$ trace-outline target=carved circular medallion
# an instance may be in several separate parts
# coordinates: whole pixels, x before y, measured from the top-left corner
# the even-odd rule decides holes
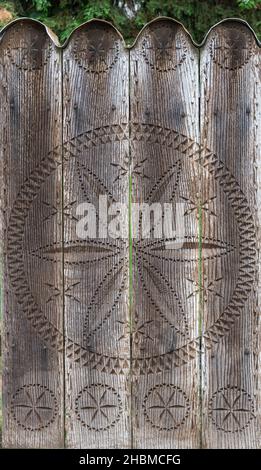
[[[253,400],[249,393],[242,389],[236,386],[231,386],[229,385],[219,389],[213,394],[209,404],[209,412],[213,423],[217,429],[229,433],[243,431],[250,423],[255,416],[255,409]]]
[[[11,412],[13,417],[17,424],[27,430],[32,431],[41,430],[49,426],[54,421],[58,414],[58,407],[57,400],[53,392],[45,386],[37,384],[29,384],[23,386],[16,391],[12,398],[11,405]]]
[[[169,25],[161,25],[160,23],[154,25],[151,33],[144,36],[142,43],[142,54],[147,64],[152,68],[160,72],[166,72],[170,70],[174,70],[179,66],[183,64],[187,57],[188,50],[186,40],[183,31],[179,30],[175,30]]]
[[[256,269],[255,228],[248,202],[235,178],[218,157],[207,149],[201,149],[201,163],[199,159],[199,144],[173,130],[150,124],[132,124],[131,134],[135,151],[133,166],[133,182],[146,177],[148,184],[142,195],[144,201],[151,203],[158,201],[183,201],[189,228],[195,226],[197,201],[192,198],[186,183],[190,164],[194,167],[203,163],[203,168],[214,192],[203,200],[203,209],[205,216],[216,220],[219,216],[215,202],[218,197],[226,211],[228,207],[234,232],[223,239],[218,236],[205,236],[202,241],[202,261],[208,260],[214,270],[204,283],[203,298],[207,314],[204,320],[204,344],[209,348],[227,333],[235,320],[239,316],[252,289]],[[129,372],[129,317],[121,306],[128,304],[128,260],[125,240],[99,239],[81,240],[71,237],[64,239],[64,264],[70,275],[64,290],[68,319],[67,337],[65,343],[67,357],[81,365],[97,369],[104,372],[124,374]],[[192,311],[199,292],[196,278],[190,270],[191,263],[198,260],[198,234],[193,232],[186,234],[179,251],[166,246],[167,239],[133,240],[133,268],[135,287],[137,294],[131,332],[133,337],[132,370],[135,375],[158,372],[182,365],[195,357],[199,348],[200,339],[194,334],[193,319],[186,313]],[[7,259],[12,284],[21,308],[36,331],[48,346],[63,352],[63,335],[55,321],[55,312],[63,291],[62,286],[51,283],[53,267],[62,261],[62,242],[56,238],[41,244],[38,237],[32,239],[32,225],[43,226],[41,233],[46,234],[45,223],[53,223],[55,228],[61,214],[59,207],[54,207],[48,200],[50,178],[55,176],[61,165],[60,149],[56,149],[45,156],[32,172],[22,187],[13,206],[9,221]],[[64,145],[65,166],[72,165],[78,168],[79,183],[77,187],[85,195],[106,194],[110,201],[116,200],[116,182],[126,179],[125,162],[115,160],[123,141],[128,141],[128,129],[126,123],[92,130],[75,137]],[[39,298],[38,279],[29,273],[36,262],[47,293]],[[95,162],[100,159],[99,146],[106,146],[106,174],[100,172]],[[64,220],[74,220],[75,198],[64,207]],[[83,272],[92,269],[93,286],[81,286]],[[165,166],[158,172],[156,145],[164,152]],[[69,327],[75,323],[72,315],[83,317],[83,331]],[[143,156],[144,146],[151,149],[150,164]],[[234,277],[224,278],[223,272],[229,273],[232,265],[237,271]],[[216,299],[214,311],[209,311],[212,304],[213,295]],[[227,282],[231,283],[229,289],[221,288]],[[107,342],[108,331],[114,332]],[[183,284],[174,284],[180,278]],[[17,259],[17,253],[24,254]],[[150,172],[155,166],[155,174]],[[41,216],[39,221],[39,203]]]
[[[108,429],[115,425],[119,421],[123,408],[121,398],[114,388],[110,386],[102,384],[93,384],[87,386],[80,391],[75,401],[75,409],[77,417],[80,420],[81,424],[91,430],[98,431],[103,431]]]
[[[19,34],[19,28],[7,32],[9,40],[7,41],[6,52],[7,56],[12,64],[16,66],[19,70],[26,71],[32,71],[41,70],[43,66],[47,64],[52,52],[52,46],[50,40],[47,36],[45,31],[40,31],[32,26],[27,28],[25,36],[22,28],[22,34]]]
[[[143,407],[146,419],[154,428],[157,428],[162,431],[169,431],[177,429],[184,423],[189,414],[190,408],[189,400],[184,392],[178,387],[172,384],[159,384],[149,390],[148,394],[145,397],[143,403]]]
[[[222,32],[214,32],[209,45],[210,55],[212,59],[220,68],[232,71],[242,68],[250,59],[253,52],[253,44],[252,33],[244,27],[239,25],[233,26],[231,25],[229,29],[224,27],[222,28]]]
[[[88,72],[98,74],[106,72],[113,67],[118,60],[119,56],[120,39],[115,39],[115,32],[110,28],[105,28],[104,25],[97,25],[93,26],[89,25],[87,30],[83,29],[78,31],[75,40],[74,38],[73,50],[75,59],[78,65]]]

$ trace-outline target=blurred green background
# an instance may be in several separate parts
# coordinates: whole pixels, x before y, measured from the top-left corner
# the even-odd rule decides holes
[[[0,26],[18,17],[25,16],[38,19],[46,24],[58,35],[61,42],[65,40],[73,29],[85,21],[94,18],[101,18],[111,22],[120,30],[128,44],[132,42],[138,32],[147,22],[160,15],[173,17],[182,22],[197,42],[201,42],[209,28],[214,24],[227,17],[238,17],[247,20],[260,39],[261,35],[261,0],[205,0],[201,1],[189,0],[154,0],[142,1],[130,0],[126,1],[120,0],[90,0],[58,0],[54,1],[48,0],[15,0],[13,1],[0,1]]]

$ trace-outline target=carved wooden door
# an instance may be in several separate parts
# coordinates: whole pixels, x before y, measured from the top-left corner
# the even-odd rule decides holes
[[[6,447],[159,448],[239,448],[260,447],[260,377],[258,366],[260,354],[258,257],[259,253],[258,229],[260,222],[260,171],[258,167],[260,144],[260,79],[258,73],[259,48],[254,34],[244,22],[226,21],[212,29],[201,47],[196,46],[182,26],[171,19],[158,19],[146,26],[131,48],[127,48],[118,32],[106,22],[92,21],[78,28],[62,48],[53,35],[36,21],[18,20],[2,32],[0,51],[1,163],[1,188],[4,294],[3,440]],[[145,238],[141,232],[134,237],[132,207],[136,204],[183,206],[184,236],[180,247],[170,246],[174,240],[163,235],[155,237],[152,228]],[[111,215],[113,204],[125,204],[128,229],[125,237],[116,237],[97,219],[92,228],[96,236],[83,239],[78,236],[76,226],[84,203],[92,204],[98,215],[102,197]],[[167,220],[165,211],[162,216],[163,227]]]

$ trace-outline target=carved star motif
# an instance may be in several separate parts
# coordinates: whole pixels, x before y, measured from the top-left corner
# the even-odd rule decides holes
[[[86,410],[90,411],[91,417],[90,421],[92,422],[94,421],[96,417],[100,419],[103,417],[107,421],[109,421],[108,412],[109,409],[113,408],[117,408],[117,405],[109,403],[106,400],[107,391],[106,389],[98,400],[94,395],[89,392],[88,393],[90,400],[91,404],[87,404],[81,407],[81,410]]]
[[[90,53],[92,59],[102,58],[104,55],[106,51],[105,52],[104,39],[104,35],[99,42],[94,44],[90,43],[88,47],[88,49]]]
[[[39,55],[39,48],[36,43],[36,41],[35,41],[31,44],[23,40],[20,45],[17,46],[12,48],[13,51],[17,51],[20,56],[19,59],[19,65],[20,67],[27,66],[27,62],[29,54],[29,50],[33,58],[34,62],[36,62],[37,58]]]
[[[220,407],[214,408],[213,407],[213,411],[217,411],[224,412],[222,417],[221,420],[222,425],[224,425],[227,420],[231,420],[236,422],[238,426],[240,426],[240,422],[237,416],[238,414],[243,413],[251,413],[251,409],[249,408],[243,408],[238,405],[238,403],[241,397],[241,394],[237,395],[235,399],[232,401],[226,398],[226,397],[223,393],[222,395],[221,402],[222,402]]]
[[[215,290],[215,283],[219,282],[224,278],[222,277],[218,277],[213,279],[209,279],[205,274],[203,277],[202,283],[200,286],[200,282],[197,280],[186,278],[189,282],[193,284],[194,287],[192,291],[188,296],[187,298],[190,298],[198,295],[202,292],[204,300],[206,302],[209,293],[217,296],[222,297],[222,296],[219,292]]]
[[[129,164],[129,157],[126,155],[122,163],[121,164],[117,163],[111,162],[111,166],[112,166],[118,169],[118,174],[114,180],[114,183],[124,177],[129,173],[131,175],[138,177],[149,179],[149,176],[145,174],[144,165],[147,160],[147,158],[135,163],[134,161],[130,167]]]
[[[157,390],[156,394],[159,400],[159,403],[155,405],[150,406],[149,409],[153,410],[153,409],[157,410],[156,409],[161,411],[159,417],[159,423],[161,423],[164,417],[168,416],[168,414],[175,425],[177,422],[175,418],[174,414],[172,410],[178,408],[185,408],[185,406],[184,405],[173,400],[175,393],[175,389],[166,400]]]
[[[26,385],[18,389],[18,390],[14,396],[11,404],[11,408],[13,416],[17,423],[25,428],[31,430],[44,428],[52,422],[57,413],[57,402],[53,393],[46,387],[36,384]]]
[[[167,38],[161,38],[157,36],[159,35],[154,35],[155,40],[156,44],[156,60],[172,60],[173,46],[172,41]],[[183,48],[176,44],[175,46],[175,50],[179,50]]]
[[[83,425],[91,429],[98,431],[107,429],[115,424],[118,420],[122,411],[122,403],[120,398],[115,389],[107,385],[99,384],[92,384],[94,385],[87,386],[81,391],[76,399],[76,413]]]
[[[43,222],[45,222],[52,219],[53,217],[57,216],[58,218],[58,224],[63,222],[62,221],[63,217],[67,217],[69,219],[73,221],[78,221],[77,217],[71,213],[71,211],[77,202],[78,201],[73,201],[67,204],[62,207],[62,203],[61,201],[57,201],[57,205],[55,205],[45,201],[41,203],[49,209],[49,213],[43,220]]]
[[[45,283],[45,285],[49,288],[51,293],[50,294],[46,302],[47,303],[49,303],[63,297],[63,295],[68,298],[74,301],[79,303],[80,302],[79,298],[75,296],[72,292],[74,288],[80,284],[80,281],[78,281],[73,283],[66,286],[64,290],[62,285],[58,287],[50,283]]]
[[[117,340],[120,341],[123,339],[127,339],[128,340],[130,336],[131,333],[133,340],[134,344],[138,344],[144,340],[148,340],[153,341],[153,337],[150,335],[148,326],[149,327],[153,322],[153,320],[140,321],[139,322],[137,313],[135,313],[132,325],[130,321],[125,321],[117,320],[117,323],[123,325],[123,331]],[[141,346],[141,350],[146,348],[145,347],[144,345],[143,349]]]
[[[197,194],[195,199],[189,197],[181,196],[182,201],[183,200],[191,206],[184,212],[185,216],[189,215],[194,212],[196,213],[197,220],[199,217],[200,210],[207,213],[212,216],[217,217],[217,215],[214,211],[210,206],[216,198],[216,196],[212,196],[202,201],[201,200],[199,194],[198,196]]]
[[[184,422],[188,415],[190,406],[188,399],[183,391],[178,387],[172,384],[167,384],[163,383],[156,386],[149,390],[148,394],[144,400],[144,407],[145,415],[154,428],[156,427],[162,430],[169,430],[176,429]]]
[[[52,408],[50,407],[41,405],[41,401],[42,399],[45,395],[45,391],[42,392],[35,400],[33,396],[28,391],[26,392],[28,399],[28,403],[19,403],[13,406],[16,408],[24,408],[28,409],[28,411],[24,418],[24,423],[26,423],[28,419],[31,415],[36,418],[37,421],[41,424],[42,424],[42,415],[41,417],[42,412],[52,410]]]
[[[157,37],[156,39],[157,43],[156,54],[156,59],[158,60],[162,60],[166,59],[171,60],[171,55],[172,47],[170,41],[163,41],[165,40],[160,41]]]
[[[213,421],[217,428],[227,432],[236,432],[244,429],[255,416],[254,411],[254,406],[253,401],[249,394],[245,390],[241,389],[236,386],[229,386],[222,388],[215,392],[210,402],[210,409]]]

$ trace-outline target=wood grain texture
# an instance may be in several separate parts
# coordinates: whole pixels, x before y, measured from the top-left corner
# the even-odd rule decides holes
[[[176,240],[175,236],[168,236],[165,232],[156,234],[151,227],[147,238],[142,238],[142,232],[137,238],[133,238],[132,376],[133,447],[142,448],[190,448],[199,446],[199,425],[200,421],[198,387],[200,378],[199,374],[198,303],[197,299],[198,267],[199,262],[197,201],[200,188],[199,168],[198,83],[198,52],[181,26],[170,20],[159,20],[146,27],[130,53],[130,123],[132,183],[132,203],[160,204],[164,210],[164,202],[173,204],[174,227],[181,222],[177,218],[176,208],[185,213],[185,229],[180,250],[167,244]],[[163,211],[163,223],[168,221],[169,216]]]
[[[261,448],[260,315],[260,191],[260,50],[253,33],[244,22],[226,20],[211,30],[202,48],[195,46],[182,26],[173,20],[161,18],[147,25],[131,48],[127,48],[118,32],[106,22],[95,20],[84,24],[74,32],[65,46],[57,48],[43,25],[32,20],[19,20],[3,31],[0,44],[0,106],[1,236],[4,279],[4,368],[3,372],[4,447],[140,448]],[[149,211],[146,226],[133,210],[145,202]],[[125,205],[122,218],[115,219],[121,203]],[[155,210],[160,212],[155,226]],[[118,233],[125,223],[125,234]],[[78,225],[84,215],[84,224]]]
[[[203,265],[202,306],[203,352],[202,359],[203,432],[202,447],[213,448],[260,448],[260,412],[257,399],[260,392],[260,373],[258,381],[258,327],[260,282],[257,277],[258,257],[260,246],[257,229],[260,230],[259,172],[258,161],[258,127],[260,123],[258,100],[260,106],[260,88],[259,49],[253,34],[246,25],[235,22],[226,22],[212,30],[201,52],[200,67],[201,91],[201,133],[202,153],[201,158],[203,170],[202,181],[203,206],[202,217],[203,237],[218,240],[224,247],[223,253],[213,244],[212,255]],[[211,346],[211,353],[206,351]]]
[[[78,29],[63,54],[64,138],[64,251],[65,318],[66,412],[66,439],[68,447],[99,448],[122,448],[130,446],[130,393],[129,374],[130,344],[128,327],[129,299],[128,218],[126,222],[126,239],[119,239],[113,225],[109,225],[107,234],[98,232],[99,225],[98,216],[103,215],[99,197],[107,198],[108,222],[112,221],[112,203],[125,203],[128,209],[128,173],[129,147],[128,130],[129,110],[128,87],[128,52],[124,49],[122,40],[114,28],[104,22],[94,21]],[[84,240],[75,231],[77,219],[76,208],[80,203],[92,203],[98,219],[92,224],[97,234],[88,234]]]
[[[63,344],[62,291],[59,287],[62,275],[61,252],[56,253],[56,263],[52,259],[53,247],[61,242],[62,227],[58,217],[62,210],[58,208],[62,193],[61,161],[54,149],[61,144],[61,67],[60,54],[48,36],[44,27],[34,22],[25,20],[14,23],[1,37],[0,52],[1,164],[2,170],[1,197],[3,240],[4,298],[3,302],[4,322],[3,412],[4,417],[3,444],[7,447],[63,447],[63,366],[62,355],[57,355]]]

